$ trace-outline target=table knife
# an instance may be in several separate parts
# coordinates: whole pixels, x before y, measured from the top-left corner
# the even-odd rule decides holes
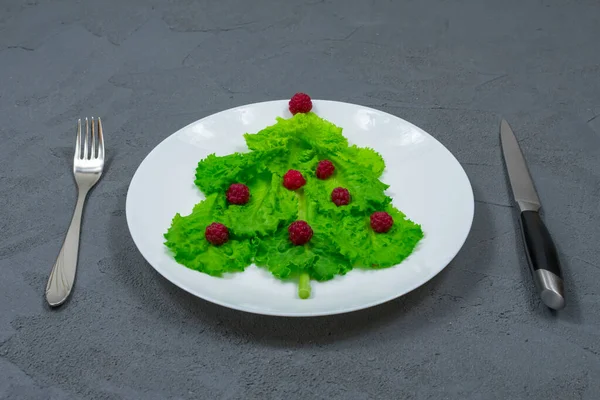
[[[516,138],[507,121],[502,120],[500,127],[500,135],[503,154],[506,167],[515,202],[518,206],[520,211],[520,223],[527,260],[536,286],[543,303],[551,309],[558,310],[564,308],[565,304],[563,280],[557,251],[551,236],[539,214],[541,204],[526,163]]]

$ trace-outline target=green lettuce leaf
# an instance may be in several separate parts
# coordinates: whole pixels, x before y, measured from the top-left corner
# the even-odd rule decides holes
[[[275,276],[282,279],[296,278],[303,273],[308,273],[312,279],[322,281],[329,280],[338,275],[342,275],[353,268],[345,257],[339,253],[329,240],[329,236],[313,226],[314,234],[310,242],[302,246],[295,246],[289,241],[287,227],[283,227],[275,234],[269,237],[262,238],[258,241],[255,259],[256,265],[265,267]]]
[[[306,221],[311,227],[313,231],[313,236],[307,245],[298,246],[291,243],[286,225],[273,235],[258,240],[255,261],[256,265],[265,267],[276,276],[283,279],[290,278],[295,278],[304,273],[308,273],[312,279],[322,281],[331,279],[338,275],[342,275],[352,269],[352,264],[339,251],[335,243],[331,238],[337,234],[334,221],[319,213],[316,202],[308,197],[302,189],[295,193],[298,198],[297,205],[298,219]]]
[[[391,198],[384,193],[390,186],[380,181],[374,173],[362,168],[357,168],[355,161],[344,154],[341,155],[333,155],[329,157],[336,169],[333,175],[329,178],[325,180],[315,179],[308,181],[305,189],[308,195],[318,203],[320,209],[328,212],[341,213],[345,214],[358,212],[362,213],[378,211],[386,208],[391,202]],[[348,188],[351,198],[350,204],[340,207],[336,206],[331,200],[331,192],[338,187]],[[316,163],[313,168],[316,169]]]
[[[392,216],[394,223],[390,231],[386,233],[376,233],[370,227],[370,220],[369,215],[348,215],[336,218],[335,225],[340,228],[330,238],[340,250],[340,252],[351,261],[353,265],[365,268],[385,268],[399,264],[411,254],[424,235],[421,227],[410,220],[401,212],[389,204],[385,210]]]
[[[207,196],[214,193],[223,192],[230,184],[235,183],[238,179],[242,179],[252,173],[255,173],[255,168],[250,168],[251,162],[254,157],[249,153],[235,153],[225,156],[216,156],[214,153],[199,162],[196,171],[196,176],[195,183],[203,193]]]
[[[268,127],[254,134],[246,134],[244,135],[248,149],[261,151],[279,148],[287,148],[291,142],[295,145],[307,149],[311,149],[324,154],[341,150],[348,146],[347,140],[342,134],[342,129],[312,113],[298,113],[289,119],[277,118],[277,123]]]
[[[255,252],[254,245],[248,240],[240,239],[230,231],[230,241],[220,246],[213,246],[205,238],[204,233],[207,226],[213,222],[225,222],[224,214],[226,205],[222,195],[214,194],[195,206],[191,214],[187,216],[175,215],[170,228],[164,236],[166,240],[165,244],[172,252],[176,261],[191,269],[199,271],[215,276],[220,276],[224,273],[244,271],[245,267],[251,264]]]
[[[211,154],[199,162],[196,170],[195,183],[206,196],[217,192],[222,193],[233,183],[246,183],[254,180],[271,166],[286,163],[289,157],[288,152],[283,148],[265,151],[246,153],[235,153],[225,156],[218,156]]]
[[[385,164],[381,155],[371,148],[362,148],[355,145],[349,147],[339,154],[338,156],[344,163],[353,163],[356,167],[353,169],[363,168],[372,173],[374,177],[379,178],[385,169]]]
[[[286,189],[282,184],[282,177],[278,175],[271,175],[266,173],[258,176],[248,184],[251,194],[249,202],[243,206],[237,205],[229,205],[224,213],[224,222],[236,235],[251,238],[255,236],[265,236],[276,231],[280,225],[290,223],[296,219],[298,211],[297,197],[294,193]]]

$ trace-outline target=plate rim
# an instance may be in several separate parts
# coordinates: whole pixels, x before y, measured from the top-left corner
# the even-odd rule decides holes
[[[432,135],[418,126],[396,115],[375,108],[354,103],[333,100],[317,99],[311,99],[316,103],[333,103],[353,106],[385,114],[391,117],[396,118],[416,128],[425,133],[437,142],[455,160],[465,177],[469,187],[470,215],[465,235],[460,241],[460,245],[439,270],[431,274],[418,283],[411,286],[401,294],[396,294],[357,306],[334,310],[316,312],[312,311],[283,312],[279,311],[261,310],[229,303],[200,294],[188,287],[185,282],[169,278],[159,269],[153,265],[140,247],[132,230],[129,211],[131,186],[139,171],[155,151],[166,141],[183,130],[206,119],[220,114],[234,111],[241,108],[262,105],[270,103],[276,103],[289,102],[288,98],[278,100],[270,100],[245,104],[215,112],[193,121],[175,131],[167,136],[152,148],[140,163],[131,178],[127,190],[125,206],[126,219],[129,232],[137,250],[148,264],[163,278],[175,286],[198,298],[229,309],[259,315],[282,317],[296,317],[301,318],[326,316],[344,314],[366,309],[381,305],[406,295],[426,284],[448,267],[462,249],[472,229],[475,207],[474,191],[468,175],[462,165],[455,156],[445,145]]]

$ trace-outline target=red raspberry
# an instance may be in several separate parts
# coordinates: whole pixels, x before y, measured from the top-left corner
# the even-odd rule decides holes
[[[375,232],[382,233],[388,232],[391,228],[393,224],[393,219],[387,212],[379,211],[373,213],[370,217],[370,224],[372,228]]]
[[[283,178],[283,184],[286,188],[290,190],[294,190],[298,189],[306,184],[306,180],[300,172],[296,170],[290,170],[286,172]]]
[[[291,241],[294,245],[303,245],[307,243],[312,238],[313,234],[313,230],[307,222],[303,221],[295,221],[290,225],[288,229],[289,237]]]
[[[245,204],[249,201],[250,193],[249,189],[246,185],[238,183],[233,183],[235,184],[231,184],[226,193],[227,201],[232,204],[241,205]]]
[[[220,223],[213,223],[206,227],[205,233],[205,237],[210,243],[214,245],[219,246],[225,243],[229,240],[229,233],[228,228],[224,225]]]
[[[328,178],[334,173],[335,169],[335,168],[332,162],[328,160],[323,160],[318,163],[318,165],[316,171],[316,175],[318,179],[322,179],[323,180]]]
[[[331,194],[331,198],[332,202],[336,204],[336,206],[348,205],[350,201],[350,194],[348,190],[344,188],[340,187],[338,187],[333,190]]]
[[[311,99],[307,94],[301,93],[296,93],[289,102],[289,109],[292,114],[303,113],[307,113],[311,111],[312,107],[312,103]]]

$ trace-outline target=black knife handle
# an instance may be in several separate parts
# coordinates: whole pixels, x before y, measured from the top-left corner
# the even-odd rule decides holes
[[[559,260],[556,248],[550,234],[537,211],[532,211],[529,210],[521,212],[521,223],[525,247],[529,264],[543,301],[549,307],[555,309],[560,309],[564,307],[564,293],[561,269]]]
[[[556,249],[550,234],[537,211],[523,211],[521,214],[521,221],[525,245],[531,267],[534,271],[540,269],[544,269],[549,271],[562,278],[559,261]]]

